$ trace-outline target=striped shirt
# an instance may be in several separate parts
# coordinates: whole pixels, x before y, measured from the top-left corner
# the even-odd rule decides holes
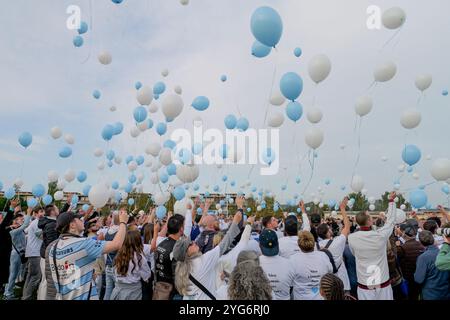
[[[94,265],[97,258],[101,257],[105,245],[105,241],[99,241],[91,238],[64,237],[57,242],[56,257],[56,263],[59,275],[59,287],[54,262],[54,244],[49,253],[49,261],[53,279],[61,300],[88,300],[90,295],[90,300],[98,300],[98,293],[95,284],[92,280],[94,272]]]

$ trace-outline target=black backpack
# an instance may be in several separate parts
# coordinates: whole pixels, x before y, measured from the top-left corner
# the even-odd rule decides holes
[[[333,270],[333,274],[335,274],[338,272],[339,268],[337,268],[332,254],[331,253],[328,249],[331,245],[333,241],[333,239],[330,239],[324,248],[320,248],[318,241],[317,244],[317,249],[320,251],[324,252],[328,257],[332,266]]]

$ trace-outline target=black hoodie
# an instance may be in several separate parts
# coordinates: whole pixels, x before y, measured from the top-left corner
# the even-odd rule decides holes
[[[43,241],[41,246],[40,251],[41,258],[45,258],[45,253],[48,245],[59,238],[59,233],[56,229],[56,217],[50,217],[46,216],[42,218],[41,218],[38,223],[38,228],[42,229]],[[65,204],[61,212],[62,213],[68,210],[70,206],[69,204]]]

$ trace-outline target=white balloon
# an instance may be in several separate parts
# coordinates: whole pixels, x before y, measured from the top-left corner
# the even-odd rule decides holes
[[[402,171],[403,173],[404,171],[406,168],[407,167],[403,164],[402,164],[398,166],[398,170],[401,174]]]
[[[161,164],[166,166],[172,163],[172,150],[169,148],[164,148],[160,151],[159,158]]]
[[[439,158],[433,162],[431,169],[431,174],[435,180],[439,181],[445,181],[450,178],[450,160],[446,158]]]
[[[375,197],[372,196],[368,198],[369,205],[370,204],[374,204],[376,200]]]
[[[429,74],[422,74],[424,75],[420,75],[416,78],[415,83],[416,87],[422,92],[426,90],[431,86],[432,82],[432,76]]]
[[[397,209],[396,216],[396,224],[401,224],[406,221],[407,218],[406,213],[402,210],[404,209]]]
[[[369,206],[369,210],[371,211],[375,211],[376,208],[374,204],[370,204]]]
[[[231,204],[235,203],[234,202],[234,199],[233,198],[229,198],[228,202]]]
[[[104,65],[109,65],[112,61],[112,57],[110,53],[106,51],[104,51],[100,53],[98,57],[99,62]]]
[[[333,210],[331,213],[331,216],[334,218],[338,217],[337,216],[337,212]]]
[[[262,210],[262,206],[258,205],[257,207],[257,211],[260,212]]]
[[[318,84],[319,83],[326,79],[329,75],[331,71],[331,62],[329,58],[325,55],[323,54],[319,54],[321,55],[317,55],[310,60],[308,66],[308,71],[311,78],[314,82]]]
[[[158,175],[154,173],[154,175],[153,173],[150,177],[150,182],[153,184],[157,184],[159,180],[159,179]]]
[[[64,137],[65,142],[68,144],[73,145],[75,143],[75,139],[74,139],[73,135],[69,134],[66,134]]]
[[[120,156],[116,156],[114,159],[115,163],[119,165],[122,163],[122,158]]]
[[[159,105],[154,101],[149,105],[148,109],[150,113],[156,113],[159,109]]]
[[[384,156],[380,159],[384,162],[388,161],[388,157]]]
[[[17,187],[17,188],[21,188],[22,187],[24,183],[22,179],[20,178],[18,178],[14,180],[13,185]]]
[[[359,98],[358,98],[355,105],[355,110],[356,114],[362,117],[370,113],[373,107],[373,105],[372,98],[368,96],[364,96]]]
[[[185,216],[187,208],[188,203],[189,204],[193,207],[194,205],[193,201],[190,198],[186,197],[181,200],[176,201],[174,205],[174,214],[178,214],[184,216]]]
[[[222,207],[221,206],[220,204],[216,204],[216,210],[218,210]]]
[[[48,172],[48,181],[51,182],[57,182],[59,178],[59,174],[56,171],[52,170]]]
[[[145,132],[148,128],[148,123],[145,121],[137,124],[137,128],[142,132]]]
[[[306,132],[305,139],[306,144],[313,149],[315,149],[319,148],[322,144],[324,139],[324,135],[322,130],[318,128],[311,128]]]
[[[368,191],[367,189],[362,189],[361,191],[362,195],[367,195]]]
[[[165,193],[159,192],[154,197],[154,201],[157,206],[159,206],[163,205],[169,200],[166,195]]]
[[[420,175],[417,173],[413,173],[412,175],[413,179],[417,180],[420,179]]]
[[[143,173],[139,173],[137,176],[137,180],[139,184],[140,183],[144,180],[144,174]]]
[[[319,108],[315,107],[309,107],[307,111],[307,118],[310,123],[314,124],[318,123],[322,120],[323,116],[322,112]]]
[[[97,165],[97,169],[101,171],[102,170],[104,170],[105,166],[105,162],[99,162]]]
[[[169,74],[169,70],[167,69],[163,69],[161,73],[161,74],[163,77],[167,77]]]
[[[164,115],[168,118],[174,119],[181,114],[184,104],[182,98],[178,95],[174,94],[170,94],[165,96],[162,102],[162,111]]]
[[[352,190],[357,193],[361,192],[364,187],[364,181],[362,177],[358,175],[355,175],[352,180],[351,185]]]
[[[341,144],[340,147],[341,150],[343,150],[347,147],[346,146],[345,144]]]
[[[66,181],[65,181],[61,179],[59,179],[57,183],[57,189],[59,190],[63,190],[66,186]]]
[[[319,203],[319,208],[323,208],[324,206],[324,204],[323,203]]]
[[[145,150],[146,153],[155,157],[158,156],[161,150],[161,147],[159,143],[153,142],[155,143],[151,143]]]
[[[94,151],[94,155],[95,157],[99,157],[103,156],[104,153],[102,149],[98,148],[97,147]]]
[[[406,209],[406,205],[402,204],[400,207],[401,210],[405,210]]]
[[[110,109],[111,112],[113,112],[117,111],[117,107],[115,106],[111,106]]]
[[[397,68],[395,63],[391,61],[389,61],[382,64],[378,65],[374,72],[374,77],[375,81],[380,82],[386,82],[392,79],[395,75],[397,71]]]
[[[88,197],[89,200],[92,205],[97,208],[101,208],[105,206],[109,199],[109,190],[106,185],[105,183],[99,183],[99,184],[92,186],[89,192]]]
[[[69,169],[65,172],[64,177],[64,179],[69,183],[73,181],[75,179],[76,173],[74,170],[70,169]]]
[[[385,11],[382,16],[382,22],[385,27],[392,30],[397,29],[403,25],[406,20],[406,14],[403,9],[402,9],[398,7],[394,7]]]
[[[153,100],[153,91],[150,87],[146,86],[142,86],[137,92],[137,96],[136,97],[140,105],[150,105]]]
[[[64,196],[64,195],[63,191],[56,191],[53,196],[56,201],[60,201],[63,200]]]
[[[286,100],[284,96],[280,93],[282,92],[277,92],[275,93],[274,93],[270,100],[270,103],[275,106],[280,106],[284,104]]]
[[[59,139],[62,135],[62,130],[58,127],[52,127],[50,133],[52,138],[55,139]]]
[[[199,174],[199,167],[195,165],[182,165],[177,167],[177,171],[176,174],[178,178],[181,181],[185,183],[189,183],[193,182],[198,178]]]
[[[413,129],[417,127],[421,122],[421,114],[419,110],[414,108],[412,108],[404,111],[401,117],[400,124],[406,129]]]
[[[284,122],[284,115],[282,112],[276,111],[272,113],[271,113],[268,118],[268,124],[270,127],[277,128],[281,126]]]
[[[132,128],[131,126],[130,133],[131,137],[134,138],[138,137],[139,136],[141,131],[137,128],[139,127],[134,126]]]
[[[431,160],[432,158],[432,156],[431,155],[427,155],[426,158],[426,160]]]
[[[134,160],[129,162],[127,168],[128,166],[129,171],[133,172],[134,171],[138,168],[138,165]]]
[[[174,92],[177,94],[181,95],[182,93],[182,87],[178,85],[177,84],[174,88]]]

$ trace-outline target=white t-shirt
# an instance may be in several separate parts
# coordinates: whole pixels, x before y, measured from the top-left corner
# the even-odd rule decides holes
[[[38,228],[38,225],[39,219],[34,219],[36,220],[33,220],[25,231],[27,235],[27,239],[25,255],[27,257],[40,257],[40,249],[43,241],[39,235],[42,234],[42,230]]]
[[[298,243],[298,236],[296,235],[294,236],[287,236],[279,239],[279,255],[285,258],[288,258],[292,255],[301,251],[300,250]]]
[[[128,272],[126,276],[122,276],[117,274],[116,268],[114,266],[114,272],[117,282],[128,284],[132,284],[139,283],[142,278],[146,282],[151,276],[151,271],[146,258],[142,253],[141,256],[140,267],[138,263],[138,257],[135,253],[134,262],[134,266],[132,261],[129,262]]]
[[[295,276],[294,272],[294,268],[289,260],[279,255],[274,256],[270,257],[263,255],[259,257],[260,265],[266,274],[270,282],[272,289],[272,295],[274,300],[290,300],[290,289],[293,285],[293,283]]]
[[[349,279],[345,264],[343,261],[343,253],[345,249],[347,239],[345,235],[341,235],[334,238],[331,244],[328,248],[328,251],[332,254],[336,268],[339,268],[336,274],[344,283],[344,290],[351,290]],[[319,245],[322,249],[327,245],[330,240],[326,239],[328,240],[323,240],[319,241]]]
[[[253,239],[250,239],[249,242],[248,242],[245,250],[250,251],[254,251],[257,255],[261,255],[262,253],[259,244],[259,242]]]
[[[290,260],[294,268],[295,275],[293,292],[294,296],[294,300],[323,300],[320,294],[320,281],[323,276],[328,273],[332,273],[333,269],[328,257],[324,252],[318,251],[312,251],[314,252],[306,253],[300,252],[291,256]]]

